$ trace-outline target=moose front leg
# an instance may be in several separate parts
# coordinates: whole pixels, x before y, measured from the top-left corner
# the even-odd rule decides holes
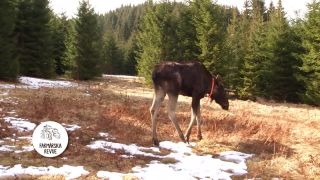
[[[201,125],[202,121],[201,117],[200,104],[199,104],[197,108],[196,118],[197,122],[197,136],[198,140],[202,140]]]
[[[191,118],[188,128],[186,132],[186,139],[189,144],[189,139],[192,129],[192,128],[196,121],[197,119],[197,124],[200,124],[199,123],[198,119],[200,119],[199,114],[200,116],[200,99],[198,98],[194,98],[193,96],[192,100],[191,111]],[[198,126],[198,139],[202,140],[200,139],[202,138],[201,135],[201,130],[199,130],[199,125]]]

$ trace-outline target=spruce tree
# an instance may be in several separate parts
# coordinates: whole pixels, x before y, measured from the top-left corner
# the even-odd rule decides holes
[[[63,14],[60,16],[62,17],[56,16],[52,19],[51,26],[53,33],[52,39],[53,41],[53,52],[55,64],[55,71],[57,75],[62,75],[66,72],[68,63],[65,60],[64,56],[67,50],[67,44],[68,24],[67,17]]]
[[[303,31],[304,39],[303,44],[306,52],[303,56],[303,63],[302,70],[304,73],[303,80],[305,84],[306,90],[302,97],[306,102],[317,105],[320,105],[320,27],[320,4],[319,0],[313,0],[308,6],[308,11],[306,15],[306,19],[303,25]]]
[[[102,72],[102,55],[101,57],[102,41],[101,30],[98,25],[97,16],[93,9],[86,0],[81,1],[77,16],[78,16],[75,27],[76,31],[75,44],[76,49],[75,62],[75,67],[73,71],[73,77],[77,79],[86,80],[91,79],[95,77],[101,76]]]
[[[267,43],[267,49],[266,54],[268,54],[268,60],[263,64],[264,68],[263,79],[263,83],[265,84],[264,89],[265,90],[264,94],[266,97],[278,100],[283,100],[287,101],[296,102],[299,100],[298,94],[303,90],[303,86],[300,81],[296,78],[299,73],[299,66],[301,66],[301,58],[297,55],[302,53],[301,40],[294,32],[289,25],[288,21],[286,19],[281,0],[279,0],[278,6],[271,14],[270,22],[268,26]]]
[[[264,16],[264,5],[263,1],[259,0],[251,0],[250,2],[246,1],[246,14],[244,14],[246,22],[249,19],[249,27],[248,32],[243,32],[247,36],[242,36],[247,42],[245,46],[246,47],[244,55],[244,59],[243,68],[241,72],[243,77],[242,81],[242,85],[240,93],[240,96],[244,98],[250,98],[255,96],[260,95],[258,90],[262,84],[261,79],[261,70],[262,64],[266,59],[264,51],[265,45],[265,26],[263,18]]]
[[[236,95],[240,94],[239,93],[239,89],[241,85],[241,80],[240,76],[241,76],[240,72],[243,66],[243,62],[244,54],[242,49],[241,49],[243,41],[241,38],[241,33],[240,29],[241,21],[239,12],[237,8],[234,8],[232,12],[232,17],[228,26],[227,31],[227,35],[225,44],[227,51],[228,49],[227,55],[227,59],[229,59],[229,61],[227,61],[225,65],[227,68],[227,72],[228,72],[225,77],[225,81],[226,81],[230,89],[235,90]]]
[[[106,39],[104,47],[103,54],[105,66],[104,72],[108,74],[119,74],[122,72],[123,62],[123,54],[118,47],[113,36],[110,36],[106,38]]]
[[[143,18],[141,26],[141,30],[138,35],[137,43],[139,50],[137,53],[137,67],[138,75],[145,78],[147,83],[151,85],[151,73],[154,66],[156,64],[163,60],[161,54],[162,50],[161,37],[161,31],[159,23],[157,16],[155,12],[155,7],[152,1],[148,1],[148,5],[147,7],[145,16]]]
[[[224,48],[223,44],[225,36],[224,25],[223,19],[224,20],[223,14],[220,7],[218,5],[214,4],[209,0],[195,0],[191,2],[191,7],[193,19],[193,23],[196,28],[197,44],[200,50],[199,60],[202,61],[207,68],[216,73],[220,71],[223,63],[223,54],[222,52]]]
[[[15,6],[16,1],[12,0],[1,0],[0,3],[0,25],[1,23],[0,30],[0,47],[1,51],[0,56],[0,79],[9,80],[14,80],[16,79],[18,75],[18,71],[19,67],[16,55],[16,47],[15,49],[16,43],[16,37],[14,32],[15,26],[16,13]]]
[[[32,76],[36,77],[49,78],[54,76],[54,63],[52,43],[52,35],[50,27],[50,22],[52,15],[51,11],[49,7],[49,0],[20,0],[18,6],[18,10],[19,10],[17,22],[16,31],[18,38],[18,54],[21,72],[22,75]]]

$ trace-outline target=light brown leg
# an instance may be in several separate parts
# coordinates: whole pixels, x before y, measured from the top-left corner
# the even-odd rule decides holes
[[[175,112],[176,108],[177,101],[178,99],[178,95],[172,95],[168,94],[169,98],[168,107],[168,114],[169,118],[173,123],[179,135],[179,136],[183,142],[187,142],[186,141],[183,134],[177,121],[176,118]]]
[[[159,146],[159,142],[157,137],[157,133],[156,129],[157,125],[157,120],[156,118],[160,109],[161,103],[164,99],[166,94],[165,93],[160,87],[159,89],[155,90],[153,101],[152,106],[151,104],[150,110],[152,125],[152,140],[154,145]]]
[[[199,105],[197,109],[197,113],[195,114],[197,114],[196,118],[197,122],[197,136],[198,140],[201,140],[202,138],[201,127],[202,121],[201,117],[200,104]]]
[[[201,126],[199,126],[201,122],[200,113],[200,98],[194,97],[192,98],[191,111],[192,111],[191,120],[189,124],[189,126],[187,130],[186,135],[187,142],[189,142],[189,138],[192,130],[193,124],[194,126],[196,119],[197,121],[198,127],[198,140],[201,135],[201,130],[199,128]],[[200,135],[199,137],[199,133],[200,131]]]
[[[192,109],[191,107],[191,118],[188,128],[186,132],[186,140],[189,144],[189,139],[192,129],[192,128],[196,121],[196,112],[193,107]]]

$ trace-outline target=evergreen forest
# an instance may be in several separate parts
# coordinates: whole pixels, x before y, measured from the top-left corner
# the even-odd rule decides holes
[[[263,0],[246,0],[241,11],[235,7],[223,6],[209,0],[191,0],[183,2],[164,0],[156,2],[149,0],[143,4],[123,6],[104,14],[97,14],[94,9],[87,0],[82,0],[79,5],[77,14],[73,17],[68,17],[64,14],[55,14],[49,4],[49,0],[0,0],[0,79],[6,81],[16,81],[19,76],[27,76],[52,79],[60,77],[65,77],[80,80],[89,80],[99,77],[103,74],[137,75],[145,78],[147,83],[151,83],[151,72],[154,65],[162,61],[185,61],[196,60],[202,62],[212,74],[218,74],[223,77],[225,86],[239,99],[253,99],[260,97],[282,102],[305,103],[320,106],[320,0],[314,0],[307,4],[307,11],[303,18],[288,19],[281,0],[274,4],[265,4]]]

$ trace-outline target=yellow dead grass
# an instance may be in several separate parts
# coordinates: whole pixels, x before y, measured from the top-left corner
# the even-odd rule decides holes
[[[151,125],[148,108],[151,104],[153,90],[143,85],[140,81],[127,79],[107,78],[103,80],[83,83],[79,82],[79,88],[59,89],[44,88],[37,90],[14,89],[10,91],[10,96],[18,98],[19,104],[2,104],[3,112],[15,109],[20,117],[28,118],[36,123],[49,119],[69,124],[77,124],[81,126],[80,130],[70,133],[70,144],[67,151],[62,155],[69,160],[60,162],[54,159],[46,160],[32,153],[26,153],[19,157],[24,164],[34,165],[35,163],[52,164],[70,163],[74,165],[83,165],[91,172],[102,170],[129,172],[133,166],[147,164],[151,158],[139,157],[130,159],[120,158],[121,152],[114,154],[109,154],[99,150],[90,150],[84,147],[91,142],[92,138],[99,139],[97,132],[109,132],[118,142],[128,144],[133,143],[145,146],[151,146]],[[287,179],[317,179],[320,175],[320,109],[305,105],[244,101],[234,100],[230,101],[230,111],[225,111],[213,102],[210,106],[205,105],[206,99],[202,100],[203,134],[203,140],[199,142],[195,150],[199,153],[214,155],[224,150],[236,150],[256,155],[248,161],[249,173],[239,179],[252,178],[269,179],[275,177]],[[165,103],[161,107],[158,131],[160,140],[180,141],[172,124],[167,117]],[[177,117],[182,129],[186,130],[190,117],[190,98],[180,96],[177,111]],[[1,156],[0,163],[14,164],[16,156],[9,157]],[[191,141],[196,141],[196,134],[191,134]],[[93,173],[88,178],[96,178]],[[7,127],[3,123],[1,127]]]

